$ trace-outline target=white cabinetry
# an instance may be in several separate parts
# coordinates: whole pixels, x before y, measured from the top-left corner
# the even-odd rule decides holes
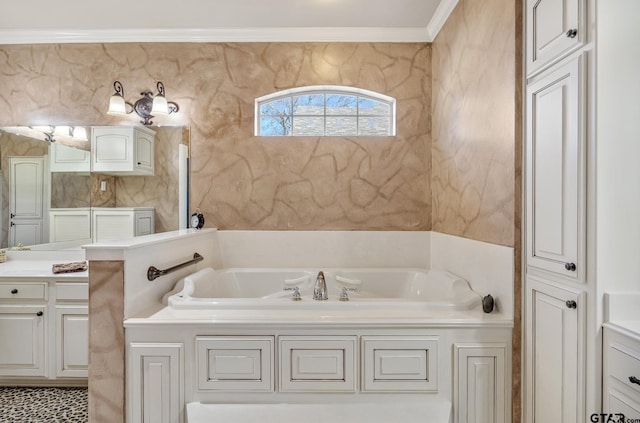
[[[154,140],[155,132],[147,128],[141,127],[92,127],[91,146],[91,156],[92,172],[117,175],[154,175]]]
[[[183,344],[177,343],[133,343],[128,350],[128,378],[131,387],[129,393],[131,401],[128,405],[127,423],[174,423],[183,421],[183,404],[184,390],[182,381],[184,362]]]
[[[583,414],[584,376],[584,364],[585,344],[584,340],[585,320],[584,293],[560,288],[559,286],[530,278],[527,279],[525,329],[526,381],[525,390],[526,399],[525,413],[526,421],[546,422],[555,421],[566,423],[585,421]]]
[[[76,384],[86,379],[88,364],[88,313],[87,309],[88,291],[86,282],[71,281],[67,282],[61,281],[12,280],[3,277],[0,284],[0,385],[37,383],[64,384]]]
[[[593,148],[587,116],[591,116],[589,82],[592,75],[588,70],[592,57],[592,30],[587,24],[589,0],[527,0],[525,6],[526,76],[524,175],[524,260],[523,267],[524,295],[524,376],[524,423],[539,423],[552,421],[575,423],[586,421],[588,415],[598,410],[597,391],[598,371],[587,373],[585,368],[598,362],[593,329],[586,324],[595,320],[595,305],[593,267],[587,260],[593,257],[593,247],[586,244],[592,239],[594,216],[586,214],[595,203],[595,192],[590,184],[588,165],[593,163]],[[589,319],[586,313],[594,313]]]
[[[88,377],[88,304],[88,283],[75,283],[56,282],[56,304],[55,308],[56,318],[56,377]]]
[[[46,376],[48,365],[47,356],[48,352],[47,343],[48,312],[47,305],[47,283],[41,282],[10,282],[0,282],[0,337],[0,377],[9,376],[19,376],[42,377]]]
[[[155,216],[154,209],[149,207],[143,207],[123,208],[119,207],[117,208],[92,208],[92,234],[94,242],[117,239],[126,239],[138,236],[155,233]]]
[[[489,423],[504,423],[510,421],[507,404],[509,398],[507,361],[508,353],[506,344],[479,343],[481,344],[454,344],[454,371],[454,422],[459,423],[484,422]]]
[[[613,414],[623,413],[626,419],[640,419],[640,340],[636,337],[605,326],[603,330],[603,412]]]
[[[527,87],[526,189],[527,266],[546,270],[579,281],[584,280],[585,196],[584,168],[585,164],[584,122],[581,104],[583,94],[583,57],[579,56],[565,64],[541,75]]]
[[[51,143],[49,147],[50,169],[51,172],[90,172],[90,151],[55,143]]]
[[[585,4],[584,0],[526,0],[526,45],[527,75],[531,75],[549,65],[563,56],[581,46],[585,41],[585,26],[584,22]]]
[[[86,240],[88,243],[91,242],[91,214],[89,206],[81,208],[58,208],[50,209],[49,216],[49,226],[50,230],[49,237],[49,242],[61,242],[81,240]]]

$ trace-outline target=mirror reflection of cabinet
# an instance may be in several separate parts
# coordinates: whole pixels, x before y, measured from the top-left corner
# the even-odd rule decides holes
[[[147,128],[141,127],[92,127],[91,150],[92,171],[112,175],[154,175],[154,140],[155,132]]]
[[[50,169],[51,172],[90,172],[90,152],[86,150],[82,150],[77,148],[55,143],[51,143],[49,147]]]

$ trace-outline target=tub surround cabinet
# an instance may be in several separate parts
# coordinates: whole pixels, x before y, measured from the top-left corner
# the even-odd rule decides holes
[[[329,405],[344,402],[363,404],[386,401],[430,404],[450,404],[455,423],[481,421],[505,423],[510,421],[510,328],[497,325],[445,328],[448,324],[415,324],[356,325],[336,320],[331,323],[309,322],[303,313],[299,322],[267,323],[240,321],[236,324],[220,321],[164,324],[153,319],[130,319],[125,322],[127,343],[127,362],[128,422],[186,422],[187,403],[225,404],[230,403],[264,404],[301,403]]]
[[[88,278],[85,272],[79,275],[53,275],[50,271],[52,263],[41,264],[32,262],[18,264],[24,274],[24,269],[48,268],[49,276],[8,276],[16,265],[13,261],[0,265],[11,269],[0,268],[0,331],[2,338],[0,345],[0,385],[86,385],[88,369]]]

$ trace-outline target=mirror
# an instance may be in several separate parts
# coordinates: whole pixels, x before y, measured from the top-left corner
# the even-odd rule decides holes
[[[0,248],[15,248],[18,244],[41,250],[75,248],[88,243],[180,229],[187,226],[188,165],[189,131],[187,127],[96,126],[76,127],[52,126],[24,126],[0,128],[0,195],[2,202],[0,209]]]

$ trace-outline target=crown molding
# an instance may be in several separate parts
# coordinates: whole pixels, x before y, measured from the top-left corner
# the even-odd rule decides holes
[[[118,29],[84,30],[0,30],[0,44],[43,44],[66,43],[118,43],[141,42],[189,42],[193,43],[222,42],[431,42],[427,29],[423,27],[403,28],[368,28],[342,27],[334,28],[306,27],[292,28],[251,28],[197,29]]]
[[[458,0],[441,0],[438,6],[426,28],[430,42],[433,42],[440,31],[455,8],[458,3]]]

